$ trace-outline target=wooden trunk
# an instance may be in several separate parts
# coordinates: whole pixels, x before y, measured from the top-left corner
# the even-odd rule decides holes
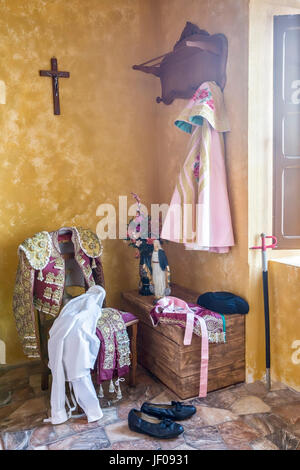
[[[140,320],[137,340],[138,348],[138,362],[156,376],[182,399],[198,396],[200,379],[201,338],[193,334],[191,346],[183,346],[184,329],[178,326],[164,325],[153,326],[149,313],[153,306],[154,296],[140,296],[137,290],[123,293],[124,304],[122,308],[135,314]],[[209,343],[208,382],[208,392],[245,381],[245,315],[232,315],[225,315],[226,325],[226,343]],[[172,296],[178,297],[188,302],[195,303],[199,294],[188,289],[172,284]]]

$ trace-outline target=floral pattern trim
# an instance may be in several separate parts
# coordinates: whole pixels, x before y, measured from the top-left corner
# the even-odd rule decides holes
[[[36,234],[32,237],[27,239],[19,246],[19,250],[21,250],[25,253],[26,257],[30,264],[32,268],[38,270],[42,270],[49,263],[51,251],[51,247],[52,243],[51,238],[48,232],[43,231]]]
[[[203,316],[207,327],[208,333],[208,339],[210,343],[215,343],[226,342],[226,335],[224,331],[217,331],[217,329],[223,329],[223,325],[222,320],[219,328],[216,327],[216,322],[214,318],[212,322],[209,321],[212,319],[208,314],[207,316]],[[168,317],[160,317],[159,323],[170,324],[176,325],[185,328],[187,322],[182,320],[176,319],[172,319]],[[194,325],[193,333],[197,335],[197,336],[201,336],[201,331],[200,322],[197,320]]]
[[[211,91],[207,88],[202,88],[204,89],[198,89],[194,94],[192,98],[192,100],[198,104],[203,104],[207,105],[213,110],[215,109],[214,102],[213,100]]]
[[[103,248],[101,242],[95,233],[88,229],[84,229],[81,227],[74,227],[78,237],[80,246],[84,253],[88,256],[92,258],[96,258],[101,256],[102,254]]]
[[[200,169],[200,154],[197,154],[196,159],[193,164],[193,173],[196,180],[198,184],[199,181]]]
[[[117,353],[117,358],[120,368],[126,365],[130,366],[130,342],[124,321],[121,314],[118,310],[111,308],[102,308],[102,315],[97,323],[97,327],[102,334],[105,346],[105,355],[103,365],[103,369],[110,370],[114,368],[114,363],[115,353]],[[117,347],[115,351],[115,343]]]
[[[22,343],[24,354],[28,357],[40,358],[35,328],[35,323],[34,310],[32,302],[32,295],[35,271],[34,270],[29,263],[24,253],[20,252],[20,256],[17,271],[16,281],[13,296],[13,310],[15,318],[17,330]]]

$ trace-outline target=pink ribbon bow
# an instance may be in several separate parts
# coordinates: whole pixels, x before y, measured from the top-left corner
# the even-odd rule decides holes
[[[186,314],[186,324],[183,345],[191,345],[195,317],[199,321],[201,329],[201,352],[200,375],[199,397],[205,397],[207,394],[208,368],[209,351],[208,340],[208,334],[205,320],[190,309],[186,302],[176,297],[166,296],[159,300],[156,305],[155,310],[158,313],[175,313]]]

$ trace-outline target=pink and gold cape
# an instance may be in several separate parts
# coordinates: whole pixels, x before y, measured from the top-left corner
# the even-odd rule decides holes
[[[234,243],[230,209],[227,188],[226,174],[224,158],[224,146],[223,133],[229,131],[229,125],[225,109],[222,92],[215,82],[206,82],[201,85],[175,122],[177,127],[191,135],[188,154],[178,177],[176,185],[166,217],[163,224],[161,238],[180,243],[184,243],[187,249],[212,251],[225,254]]]

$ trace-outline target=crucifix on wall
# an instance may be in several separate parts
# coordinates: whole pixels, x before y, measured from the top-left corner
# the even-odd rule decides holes
[[[62,71],[58,71],[57,60],[54,56],[52,59],[51,57],[51,70],[49,71],[44,70],[40,70],[40,76],[44,76],[51,77],[52,79],[53,98],[54,108],[54,114],[59,116],[60,112],[59,91],[59,86],[58,79],[61,78],[69,78],[70,74],[69,72]]]

